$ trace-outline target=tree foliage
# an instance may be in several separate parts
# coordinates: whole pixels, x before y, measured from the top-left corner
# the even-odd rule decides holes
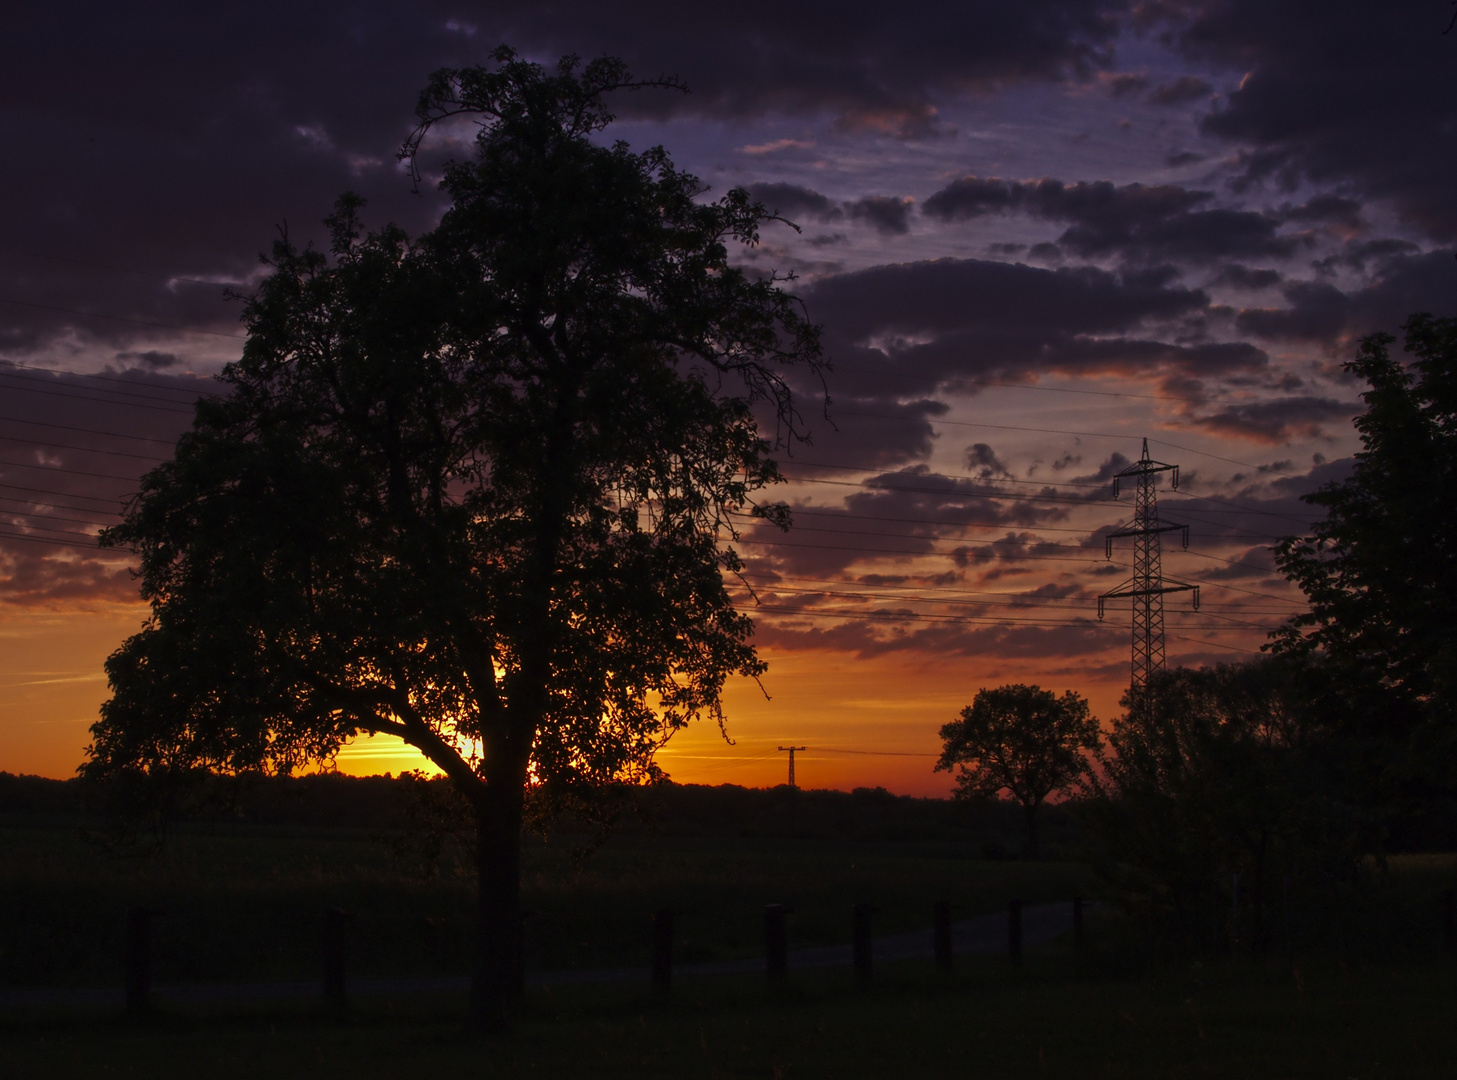
[[[1286,661],[1264,659],[1248,664],[1162,671],[1124,697],[1125,714],[1114,722],[1108,737],[1109,751],[1090,783],[1092,797],[1084,807],[1104,847],[1104,870],[1127,895],[1153,898],[1193,937],[1204,941],[1213,920],[1227,933],[1236,874],[1241,882],[1242,925],[1233,929],[1236,936],[1264,942],[1288,882],[1349,878],[1368,840],[1363,819],[1340,799],[1323,731],[1310,707],[1307,675]]]
[[[1322,708],[1349,734],[1366,744],[1364,752],[1392,779],[1441,770],[1452,780],[1454,707],[1457,703],[1457,625],[1450,608],[1457,591],[1457,320],[1422,315],[1413,315],[1404,327],[1409,364],[1390,354],[1393,336],[1378,333],[1363,339],[1357,357],[1344,368],[1367,384],[1365,413],[1355,421],[1362,445],[1350,477],[1304,498],[1327,514],[1307,536],[1285,538],[1276,549],[1277,565],[1306,593],[1310,610],[1292,619],[1273,637],[1275,651],[1320,665],[1327,677],[1320,683]]]
[[[765,211],[738,188],[712,201],[697,178],[677,170],[664,150],[601,143],[609,92],[638,87],[619,61],[565,59],[550,72],[501,48],[492,67],[437,72],[419,100],[420,127],[402,152],[412,158],[432,124],[460,112],[480,122],[473,157],[447,166],[442,186],[453,203],[435,230],[414,240],[394,226],[366,229],[359,198],[343,196],[329,220],[328,253],[278,240],[269,275],[244,306],[248,342],[167,463],[148,473],[124,520],[102,539],[137,551],[149,620],[106,664],[113,693],[94,728],[86,772],[289,771],[330,757],[360,732],[390,733],[417,747],[448,775],[475,811],[480,833],[482,936],[477,1003],[495,1011],[515,979],[520,824],[526,787],[560,803],[608,782],[652,778],[654,751],[694,717],[718,718],[724,681],[764,671],[724,582],[742,567],[729,542],[747,516],[788,526],[787,508],[755,496],[780,478],[771,451],[800,432],[784,369],[821,366],[817,331],[775,278],[750,278],[730,262],[730,246],[754,245]],[[773,439],[760,434],[755,408],[777,418]]]
[[[1100,745],[1098,725],[1085,699],[1070,690],[1059,696],[1036,685],[1011,684],[991,689],[981,689],[957,719],[939,729],[944,746],[935,770],[956,772],[956,797],[967,799],[994,798],[1005,790],[1024,809],[1031,853],[1036,854],[1039,847],[1036,826],[1037,811],[1052,794],[1068,789],[1087,772],[1086,753],[1095,752]]]

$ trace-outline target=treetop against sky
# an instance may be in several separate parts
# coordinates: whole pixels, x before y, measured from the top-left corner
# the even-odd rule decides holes
[[[813,378],[795,386],[813,442],[781,458],[796,527],[787,535],[746,520],[740,542],[769,698],[743,679],[726,694],[731,746],[708,724],[678,734],[659,759],[676,780],[767,783],[783,779],[780,743],[809,745],[797,763],[801,783],[944,792],[936,732],[985,686],[1018,681],[1087,694],[1098,716],[1111,717],[1128,672],[1127,609],[1096,620],[1096,595],[1128,576],[1126,549],[1105,560],[1103,537],[1132,513],[1107,485],[1148,437],[1155,456],[1183,466],[1179,492],[1160,488],[1161,511],[1192,528],[1189,552],[1166,547],[1166,570],[1204,586],[1201,612],[1168,603],[1169,661],[1194,665],[1244,656],[1300,604],[1274,567],[1269,545],[1314,520],[1298,496],[1349,472],[1359,389],[1340,368],[1363,333],[1395,330],[1415,310],[1450,316],[1457,293],[1454,104],[1441,90],[1455,56],[1448,4],[1430,0],[1378,12],[1362,4],[1049,2],[1008,5],[988,1],[955,5],[769,4],[665,11],[648,4],[255,5],[238,12],[165,4],[139,16],[99,4],[73,21],[17,14],[7,35],[1,122],[26,162],[0,175],[11,216],[0,265],[0,768],[62,776],[74,770],[106,689],[100,663],[144,617],[126,557],[91,540],[190,422],[192,401],[243,347],[238,307],[224,291],[250,292],[276,229],[323,247],[323,219],[341,190],[363,194],[366,220],[426,232],[446,207],[436,187],[446,161],[469,152],[470,120],[440,126],[422,149],[419,193],[396,158],[428,73],[482,60],[504,40],[535,60],[617,54],[641,77],[678,74],[690,89],[621,93],[607,138],[663,147],[716,196],[738,184],[799,228],[774,223],[740,261],[751,272],[794,272],[809,317],[824,327],[830,408]],[[407,767],[398,749],[378,742],[344,751],[340,766],[355,772]]]

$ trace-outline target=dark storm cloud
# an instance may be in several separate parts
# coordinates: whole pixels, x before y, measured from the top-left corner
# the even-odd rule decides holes
[[[1239,264],[1230,264],[1224,268],[1214,280],[1215,283],[1252,291],[1267,288],[1278,284],[1283,280],[1280,272],[1267,268],[1252,268]]]
[[[1306,535],[1312,526],[1324,513],[1302,501],[1300,497],[1348,476],[1353,464],[1351,457],[1328,462],[1321,459],[1305,473],[1264,471],[1234,475],[1215,500],[1196,498],[1192,493],[1206,494],[1207,490],[1185,483],[1179,492],[1162,492],[1159,497],[1159,510],[1171,519],[1190,524],[1202,550],[1222,540],[1245,548],[1257,543],[1271,545],[1286,535]]]
[[[983,479],[1011,478],[1011,472],[988,443],[978,442],[968,447],[966,452],[967,468]]]
[[[1101,334],[1126,332],[1148,320],[1169,320],[1203,310],[1209,299],[1201,292],[1180,287],[1129,284],[1113,273],[1088,266],[1051,270],[994,261],[948,258],[881,266],[824,279],[804,291],[814,316],[838,336],[861,340],[876,334],[916,334],[979,327],[1009,330],[1044,330],[1050,334]]]
[[[852,654],[865,659],[894,654],[933,655],[961,657],[1046,660],[1056,662],[1100,654],[1126,637],[1127,631],[1087,616],[1075,625],[1026,626],[947,622],[915,623],[916,608],[909,605],[897,610],[881,605],[878,618],[840,622],[746,611],[756,619],[756,642],[762,647],[789,650],[822,650]],[[906,617],[906,621],[897,621],[897,615]]]
[[[789,183],[757,183],[749,185],[747,190],[753,199],[763,204],[772,214],[790,219],[807,218],[823,222],[838,220],[843,217],[843,210],[825,195],[802,186]]]
[[[1241,332],[1277,341],[1310,342],[1333,348],[1347,348],[1354,338],[1377,330],[1394,333],[1410,314],[1423,311],[1450,316],[1457,301],[1457,266],[1450,251],[1403,255],[1404,244],[1385,249],[1393,253],[1375,259],[1379,270],[1369,285],[1347,293],[1327,282],[1289,282],[1281,289],[1288,304],[1283,308],[1253,308],[1240,311],[1235,322]]]
[[[1226,565],[1201,571],[1201,577],[1207,581],[1218,581],[1266,579],[1279,575],[1273,559],[1273,548],[1269,545],[1259,545],[1247,548],[1235,556]]]
[[[1026,182],[968,176],[954,181],[925,200],[923,212],[944,221],[966,220],[994,213],[1019,211],[1040,219],[1071,223],[1057,241],[1063,249],[1088,257],[1115,255],[1130,260],[1195,262],[1262,255],[1289,256],[1296,248],[1298,239],[1277,234],[1282,220],[1269,214],[1221,208],[1195,209],[1213,197],[1213,192],[1190,190],[1177,185],[1115,185],[1107,181],[1068,183],[1054,179]]]
[[[1093,485],[1111,484],[1114,477],[1133,463],[1121,453],[1114,451],[1108,458],[1103,461],[1093,473],[1075,477],[1066,482],[1070,484]]]
[[[1361,410],[1361,405],[1329,398],[1305,396],[1278,399],[1226,406],[1215,412],[1189,418],[1191,422],[1212,432],[1276,445],[1285,444],[1296,438],[1317,438],[1327,434],[1327,427],[1334,424],[1343,424]]]
[[[1410,241],[1388,237],[1369,239],[1350,239],[1340,250],[1313,263],[1317,271],[1328,272],[1344,267],[1365,272],[1373,264],[1379,271],[1391,265],[1400,258],[1418,253],[1421,247]]]
[[[664,91],[621,95],[623,113],[750,118],[772,111],[837,116],[854,128],[898,134],[935,127],[934,97],[965,91],[1089,74],[1100,64],[1118,31],[1119,0],[1049,0],[1040,4],[882,5],[868,3],[740,4],[729,18],[709,7],[664,9],[656,3],[402,2],[212,5],[171,1],[138,8],[96,3],[67,7],[64,19],[44,8],[21,7],[6,16],[6,63],[0,66],[0,135],[17,161],[0,176],[0,198],[11,210],[0,268],[0,340],[14,356],[73,335],[124,351],[153,333],[125,318],[228,333],[236,328],[236,309],[221,304],[219,287],[168,279],[248,280],[277,223],[287,221],[300,240],[321,235],[319,223],[341,190],[355,189],[370,199],[369,221],[396,220],[413,232],[429,226],[440,207],[431,189],[415,198],[392,156],[412,126],[414,102],[429,71],[478,62],[504,40],[547,62],[567,52],[624,56],[639,75],[679,74],[691,83],[691,95]],[[465,149],[435,143],[429,160]],[[221,359],[237,349],[221,342]]]
[[[1158,274],[1121,276],[1093,267],[1049,269],[991,261],[945,259],[878,267],[822,279],[804,291],[810,315],[824,325],[828,353],[835,359],[835,396],[892,401],[925,397],[944,389],[971,389],[988,380],[1023,378],[1038,373],[1206,376],[1263,371],[1269,360],[1261,350],[1242,342],[1193,342],[1186,345],[1157,339],[1155,330],[1202,317],[1210,304],[1205,293],[1170,284]]]
[[[174,353],[155,350],[147,350],[140,352],[120,352],[116,354],[116,359],[128,365],[138,363],[149,369],[158,370],[176,366],[182,362],[180,357]]]
[[[1281,216],[1288,221],[1328,223],[1334,223],[1353,228],[1361,225],[1361,204],[1355,200],[1332,194],[1324,194],[1315,197],[1302,204],[1284,209]]]
[[[1213,87],[1206,79],[1191,75],[1185,75],[1157,87],[1149,94],[1149,100],[1156,105],[1173,106],[1206,99],[1213,93]]]
[[[908,231],[910,217],[914,204],[912,199],[877,195],[839,204],[818,192],[800,185],[780,183],[756,183],[748,186],[749,194],[773,214],[793,221],[797,218],[811,219],[823,223],[842,221],[846,218],[867,223],[877,231],[886,234],[903,234]]]
[[[1237,318],[1237,325],[1241,332],[1273,340],[1290,341],[1327,342],[1334,340],[1346,325],[1349,306],[1347,296],[1333,285],[1321,282],[1290,282],[1282,290],[1289,307],[1283,308],[1247,309],[1240,312]]]
[[[887,469],[924,459],[930,454],[936,436],[932,420],[949,411],[945,403],[929,399],[907,401],[846,395],[837,376],[833,404],[827,411],[819,408],[817,388],[805,382],[795,388],[810,436],[810,443],[789,448],[780,463],[784,472],[794,476],[835,476],[834,470],[851,469],[868,472]],[[765,415],[761,420],[761,429],[770,430],[772,417]]]
[[[860,563],[944,557],[948,564],[965,565],[970,560],[1013,556],[992,542],[1007,528],[1025,529],[1066,520],[1069,505],[1027,497],[1040,489],[1009,493],[982,480],[942,475],[924,466],[908,466],[857,481],[843,473],[833,479],[861,485],[842,496],[845,487],[826,486],[817,491],[818,497],[835,500],[835,504],[792,504],[795,526],[787,535],[763,524],[749,531],[744,550],[758,570],[791,575],[831,575]]]
[[[0,363],[0,598],[11,604],[36,606],[137,600],[136,584],[127,570],[130,554],[96,548],[96,531],[118,521],[125,500],[138,489],[140,476],[169,456],[178,435],[189,425],[196,396],[216,389],[211,381],[138,369],[88,377],[45,373]]]
[[[1450,5],[1434,0],[1382,7],[1317,0],[1214,0],[1193,6],[1194,18],[1177,39],[1189,57],[1226,69],[1240,83],[1205,120],[1204,129],[1246,151],[1246,177],[1293,183],[1303,178],[1319,182],[1350,182],[1367,197],[1388,198],[1407,219],[1443,240],[1457,235],[1457,208],[1451,194],[1457,186],[1457,100],[1443,89],[1450,81],[1454,41],[1442,33],[1451,18]]]
[[[909,216],[913,205],[910,200],[884,196],[871,196],[846,205],[852,219],[865,221],[882,234],[905,234],[909,227]]]
[[[1120,98],[1136,96],[1144,91],[1148,85],[1148,77],[1135,73],[1111,73],[1104,76],[1103,80],[1115,98]]]

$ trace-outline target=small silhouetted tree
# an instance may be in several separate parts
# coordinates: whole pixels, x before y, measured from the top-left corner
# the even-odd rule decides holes
[[[164,778],[196,770],[286,772],[330,757],[359,732],[389,733],[416,747],[448,776],[474,813],[479,884],[479,950],[471,999],[478,1018],[495,1024],[519,983],[520,840],[527,789],[555,806],[656,775],[653,753],[694,717],[718,718],[724,681],[764,671],[724,582],[742,566],[727,541],[747,515],[787,526],[787,508],[754,497],[778,478],[773,443],[798,434],[785,367],[819,368],[818,331],[772,277],[748,276],[730,262],[730,246],[753,245],[767,212],[737,188],[714,200],[659,147],[639,153],[597,137],[611,120],[604,96],[636,84],[619,61],[564,59],[553,73],[499,49],[492,67],[436,72],[422,96],[409,158],[432,123],[462,113],[479,122],[474,157],[446,168],[442,186],[453,202],[436,229],[414,241],[394,226],[366,231],[357,197],[339,201],[328,254],[277,243],[270,274],[247,304],[244,356],[223,372],[224,394],[202,401],[172,460],[149,473],[123,521],[103,541],[136,550],[150,619],[106,664],[113,694],[93,732],[86,773]],[[774,436],[760,434],[754,409],[778,420]]]
[[[1084,698],[1068,690],[1061,697],[1036,685],[1008,684],[994,689],[980,689],[971,705],[963,709],[959,718],[939,729],[944,746],[935,770],[956,772],[956,797],[967,799],[994,798],[1005,790],[1022,807],[1028,835],[1028,851],[1035,856],[1041,851],[1036,821],[1040,809],[1051,795],[1069,789],[1087,773],[1089,755],[1100,747],[1098,723]]]

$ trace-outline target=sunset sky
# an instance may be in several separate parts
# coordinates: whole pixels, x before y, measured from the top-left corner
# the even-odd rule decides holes
[[[0,111],[8,160],[0,181],[7,213],[0,263],[0,769],[62,777],[75,771],[107,688],[101,663],[145,617],[124,554],[97,551],[92,538],[190,422],[191,403],[242,346],[238,302],[266,271],[257,258],[280,229],[311,239],[341,190],[363,193],[369,221],[428,230],[444,206],[429,182],[418,196],[395,159],[426,76],[437,67],[481,62],[502,41],[545,63],[565,53],[623,56],[638,75],[679,74],[692,91],[622,94],[608,137],[664,147],[717,194],[741,184],[803,231],[772,224],[742,264],[790,272],[833,361],[827,410],[816,384],[798,388],[814,440],[783,459],[796,526],[788,536],[749,527],[739,545],[758,596],[758,643],[771,668],[763,684],[731,687],[728,745],[710,722],[677,736],[659,760],[677,781],[770,784],[784,779],[783,743],[808,746],[796,764],[801,785],[945,794],[951,780],[931,771],[940,728],[982,687],[1017,681],[1082,692],[1108,720],[1130,675],[1127,601],[1097,620],[1097,596],[1130,576],[1130,540],[1104,559],[1104,536],[1131,516],[1131,492],[1114,502],[1108,479],[1141,453],[1182,466],[1179,492],[1160,488],[1162,514],[1191,528],[1189,551],[1166,539],[1164,573],[1202,587],[1201,611],[1176,594],[1167,605],[1169,662],[1196,665],[1248,658],[1300,599],[1274,570],[1269,545],[1313,520],[1299,496],[1347,472],[1359,391],[1339,370],[1363,333],[1398,330],[1408,313],[1457,309],[1457,37],[1448,0],[1393,4],[1079,0],[693,5],[568,1],[557,3],[170,4],[82,6],[63,20],[35,5],[7,17]],[[377,739],[342,751],[339,768],[362,774],[413,767],[420,759]],[[469,145],[459,128],[427,145],[426,173]]]

